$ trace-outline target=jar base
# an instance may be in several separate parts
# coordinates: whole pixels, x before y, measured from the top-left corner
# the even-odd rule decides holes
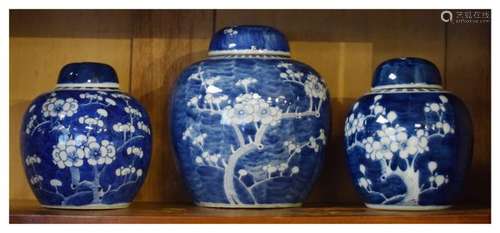
[[[365,204],[368,208],[384,210],[394,210],[413,211],[417,211],[438,210],[447,209],[451,207],[453,206],[451,205],[424,205],[420,206],[400,205],[393,205],[373,204],[369,204],[365,203]]]
[[[244,209],[259,209],[280,208],[289,208],[298,207],[302,206],[302,203],[287,203],[265,204],[235,204],[221,203],[199,202],[195,202],[196,205],[201,207],[218,208],[223,208]]]
[[[45,208],[56,209],[63,209],[84,210],[99,210],[114,209],[118,209],[125,208],[129,207],[130,203],[117,203],[115,204],[97,204],[79,205],[81,206],[73,205],[65,205],[67,206],[61,205],[42,205],[44,204],[40,205]]]

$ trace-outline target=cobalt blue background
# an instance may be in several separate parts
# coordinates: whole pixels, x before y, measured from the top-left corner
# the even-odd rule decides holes
[[[272,103],[284,111],[290,106],[292,110],[297,106],[299,111],[307,111],[309,99],[305,94],[303,87],[285,81],[278,75],[285,70],[276,66],[281,62],[292,63],[295,71],[301,71],[306,75],[310,73],[318,75],[311,67],[293,60],[281,59],[227,58],[208,59],[194,64],[186,69],[181,75],[177,82],[172,97],[171,122],[172,138],[180,170],[195,202],[227,203],[223,188],[223,172],[209,167],[199,167],[195,162],[195,157],[201,155],[202,151],[191,145],[191,140],[182,140],[182,134],[187,127],[192,124],[198,125],[209,136],[205,141],[205,146],[212,153],[230,154],[230,144],[238,145],[233,129],[227,125],[222,125],[218,116],[195,112],[186,104],[192,97],[206,94],[199,81],[187,79],[190,75],[200,70],[204,72],[204,78],[220,76],[222,78],[215,84],[232,100],[244,92],[242,88],[236,86],[236,81],[249,77],[256,78],[258,82],[249,86],[249,92],[258,93],[264,99],[284,96],[288,102]],[[286,161],[288,154],[283,145],[286,140],[295,139],[299,142],[306,142],[310,136],[317,137],[321,128],[325,130],[325,136],[329,133],[330,114],[329,109],[329,95],[321,107],[321,116],[317,118],[313,116],[296,119],[281,120],[280,124],[270,127],[263,138],[264,150],[250,153],[239,160],[235,172],[242,168],[242,164],[253,166],[265,165],[274,160],[280,159]],[[300,169],[300,173],[291,177],[275,179],[257,186],[254,193],[259,204],[284,203],[299,203],[305,199],[321,169],[325,151],[325,146],[321,145],[319,152],[315,153],[312,149],[306,148],[302,150],[301,156],[297,156],[290,167],[297,165]],[[239,184],[234,182],[240,199],[244,203],[252,203]],[[249,126],[243,131],[244,137],[255,134],[253,127]]]
[[[67,200],[66,205],[106,204],[127,203],[132,201],[143,182],[147,174],[151,153],[152,141],[151,134],[148,134],[137,128],[136,122],[140,120],[152,131],[148,115],[143,107],[132,97],[126,100],[128,105],[123,98],[110,96],[114,94],[127,95],[116,89],[100,90],[99,88],[89,89],[56,90],[39,96],[28,106],[37,105],[31,111],[27,110],[24,115],[20,134],[21,140],[21,156],[26,175],[31,188],[40,203],[54,206],[61,205],[63,200],[60,196],[42,190],[56,191],[50,184],[50,179],[59,179],[63,184],[58,189],[65,197],[75,193],[81,193]],[[100,203],[93,203],[93,191],[88,187],[82,187],[75,190],[71,189],[71,176],[69,167],[61,169],[53,162],[52,153],[54,146],[70,137],[87,134],[86,125],[78,123],[79,118],[83,116],[98,117],[97,111],[99,108],[105,109],[109,115],[102,119],[107,130],[99,133],[94,132],[89,135],[94,136],[98,143],[103,140],[107,140],[115,145],[115,159],[100,175],[100,184],[104,191],[111,185],[111,190],[115,189],[125,182],[123,177],[116,177],[115,169],[132,165],[137,169],[142,169],[143,173],[136,183],[126,185],[113,192],[109,192],[101,198]],[[59,73],[58,84],[80,84],[119,83],[116,73],[112,67],[106,64],[91,62],[83,62],[79,63],[71,63],[64,66]],[[78,108],[75,114],[63,118],[55,117],[43,118],[42,107],[46,100],[51,98],[53,94],[59,99],[73,98],[78,101]],[[130,116],[123,108],[129,105],[140,112],[143,117],[135,118],[136,135],[142,135],[143,139],[137,139],[130,142],[122,150],[118,151],[118,147],[123,144],[123,133],[113,131],[113,124],[129,122]],[[105,106],[98,104],[81,105],[90,101],[87,99],[82,99],[78,96],[84,93],[101,95],[104,99],[98,102],[108,104],[104,101],[107,97],[117,104]],[[79,168],[81,181],[86,180],[93,182],[94,178],[94,167],[89,165],[84,158],[84,164]],[[52,122],[40,126],[38,130],[32,135],[26,134],[27,123],[33,115],[37,116],[38,123],[48,119]],[[126,148],[134,145],[144,150],[142,159],[134,155],[126,155]],[[41,158],[41,164],[35,164],[36,174],[33,170],[33,165],[27,166],[25,162],[26,157],[36,155]],[[41,184],[42,189],[32,185],[29,180],[33,175],[40,175],[44,178]],[[68,132],[62,132],[58,130],[50,130],[57,125],[57,120],[66,127],[70,126]],[[101,170],[101,165],[97,165]]]
[[[58,188],[66,196],[75,192],[70,188],[71,178],[69,168],[60,169],[52,161],[52,154],[53,146],[57,145],[59,137],[63,135],[60,131],[56,131],[49,132],[53,125],[51,123],[41,126],[42,132],[30,136],[25,133],[26,124],[32,114],[37,114],[38,119],[43,117],[41,111],[43,103],[50,97],[51,92],[42,95],[36,98],[30,105],[36,104],[36,106],[30,113],[26,112],[23,119],[23,126],[21,130],[21,143],[22,161],[29,181],[29,177],[33,176],[32,169],[27,167],[24,161],[26,157],[35,154],[42,158],[42,163],[35,165],[38,173],[44,178],[42,185],[45,189],[53,191],[53,187],[49,183],[51,179],[59,179],[64,185]],[[79,105],[78,112],[70,117],[66,117],[60,122],[65,125],[71,125],[70,134],[75,135],[86,134],[85,125],[78,123],[78,118],[85,115],[96,116],[96,111],[99,107],[108,111],[108,117],[102,119],[108,130],[99,134],[92,133],[91,136],[95,136],[97,142],[105,139],[114,143],[116,148],[123,142],[123,134],[113,131],[112,127],[115,123],[129,121],[129,115],[122,109],[126,106],[124,101],[120,98],[114,98],[109,94],[116,93],[124,94],[117,91],[107,92],[106,97],[114,100],[117,104],[113,106],[104,107],[96,104],[81,106],[79,95],[83,93],[97,94],[97,91],[88,91],[90,90],[79,91],[60,90],[55,92],[57,98],[73,98],[79,100]],[[102,200],[102,204],[126,203],[132,201],[143,182],[147,174],[151,152],[151,136],[144,133],[144,138],[130,142],[127,146],[136,146],[143,149],[144,155],[142,159],[137,158],[134,164],[135,167],[143,170],[143,174],[137,183],[129,185],[123,186],[119,191],[105,195]],[[113,189],[123,183],[122,177],[115,177],[115,170],[121,166],[128,167],[136,156],[126,155],[126,147],[121,151],[116,151],[116,158],[106,169],[104,174],[101,174],[101,186],[105,188],[111,185]],[[45,192],[33,187],[30,182],[31,187],[39,202],[46,205],[59,205],[61,201],[61,197]],[[81,205],[90,204],[93,197],[93,192],[83,192],[87,189],[82,189],[82,195],[78,195],[67,203],[69,205]],[[81,180],[87,180],[92,181],[94,177],[93,167],[84,162],[80,169]],[[142,121],[149,126],[150,124],[147,114],[136,100],[128,99],[130,106],[141,111],[142,117]]]
[[[80,63],[71,63],[64,66],[61,70],[59,74],[58,83],[61,84],[87,83],[118,83],[117,76],[115,70],[110,66],[106,64],[101,63],[89,62],[82,62]]]
[[[209,50],[212,51],[239,50],[251,50],[253,45],[256,50],[269,50],[285,52],[289,52],[289,48],[287,40],[284,34],[274,28],[266,26],[241,25],[243,26],[226,27],[220,30],[213,35],[210,45]],[[238,32],[236,35],[229,35],[223,31],[230,28]],[[230,47],[230,44],[234,44],[234,47]]]
[[[372,83],[372,87],[378,87],[386,85],[409,84],[429,84],[440,85],[441,83],[440,73],[436,66],[431,62],[422,58],[408,57],[406,58],[396,58],[388,60],[379,65],[375,71]]]
[[[466,108],[458,98],[451,94],[443,92],[422,92],[418,93],[409,93],[369,94],[362,97],[356,110],[348,112],[347,116],[354,112],[356,114],[360,112],[366,115],[370,112],[369,107],[373,102],[373,98],[377,95],[383,95],[378,102],[389,111],[395,111],[398,117],[395,121],[401,126],[407,129],[409,135],[415,134],[414,124],[418,123],[428,128],[436,119],[424,117],[424,109],[425,103],[440,102],[439,96],[444,94],[448,99],[444,120],[450,123],[451,127],[455,129],[455,134],[449,134],[444,138],[437,137],[427,142],[430,150],[418,156],[415,168],[420,171],[420,185],[427,182],[430,174],[427,165],[430,160],[438,162],[437,173],[449,176],[449,183],[445,184],[435,191],[430,191],[420,195],[419,205],[450,205],[461,193],[465,174],[470,163],[472,151],[472,123]],[[361,195],[365,203],[378,204],[384,200],[378,195],[371,195],[358,186],[358,179],[363,176],[359,169],[360,163],[366,166],[366,175],[373,183],[373,190],[383,193],[388,197],[406,193],[406,188],[403,182],[397,177],[390,177],[384,182],[379,181],[381,170],[379,162],[366,159],[364,149],[355,146],[355,149],[346,152],[352,178],[354,186]],[[364,138],[380,129],[380,124],[372,118],[366,122],[365,130],[358,134],[358,138]],[[393,156],[392,169],[399,165],[403,170],[407,165],[398,156]],[[354,134],[348,138],[353,141]],[[395,200],[391,205],[401,200]],[[347,140],[344,147],[348,147]]]

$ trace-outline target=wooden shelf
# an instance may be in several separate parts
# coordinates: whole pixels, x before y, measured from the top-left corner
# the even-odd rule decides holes
[[[301,208],[277,209],[224,209],[204,208],[187,205],[178,205],[150,202],[140,202],[132,204],[130,208],[114,210],[94,210],[90,211],[74,210],[59,210],[42,208],[34,201],[10,201],[10,223],[491,223],[490,207],[461,206],[446,210],[418,212],[373,210],[362,207],[338,207],[322,205],[307,205]]]

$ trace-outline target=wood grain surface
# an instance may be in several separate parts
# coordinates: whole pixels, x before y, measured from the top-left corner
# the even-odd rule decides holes
[[[467,183],[465,203],[490,204],[491,147],[490,32],[490,24],[445,25],[440,19],[440,10],[391,11],[337,10],[229,10],[155,10],[113,11],[59,10],[27,11],[13,10],[10,16],[10,172],[10,200],[35,200],[24,175],[19,154],[19,132],[21,116],[34,97],[53,88],[60,68],[66,63],[75,61],[92,60],[111,64],[118,72],[121,88],[136,97],[146,108],[151,116],[153,127],[153,156],[148,178],[135,200],[171,203],[188,203],[190,199],[183,186],[180,174],[176,168],[169,136],[168,101],[171,89],[180,72],[192,62],[203,59],[206,55],[211,34],[222,26],[237,24],[262,24],[274,26],[283,32],[289,38],[293,57],[312,66],[320,72],[327,83],[330,92],[333,112],[333,129],[323,171],[306,203],[330,203],[329,205],[360,205],[360,200],[354,189],[347,168],[342,145],[344,116],[347,109],[361,95],[369,90],[373,71],[378,64],[388,58],[407,56],[425,57],[435,63],[441,71],[446,87],[462,98],[471,111],[475,125],[474,157]]]
[[[141,102],[150,115],[153,131],[153,154],[147,179],[138,196],[138,200],[176,202],[190,202],[189,196],[185,191],[180,174],[175,165],[174,155],[170,146],[168,110],[169,95],[176,79],[182,70],[195,61],[201,59],[206,56],[207,48],[212,31],[212,12],[208,11],[163,12],[155,11],[150,11],[135,15],[132,52],[132,67],[131,94]]]
[[[474,147],[473,158],[470,170],[466,180],[466,186],[465,201],[472,200],[478,203],[490,203],[491,195],[491,80],[491,28],[490,24],[450,24],[447,29],[446,77],[446,87],[464,101],[470,113],[473,120],[474,134]]]
[[[227,209],[205,208],[188,205],[171,204],[148,202],[136,202],[126,209],[92,211],[47,209],[40,207],[33,201],[11,203],[10,218],[10,223],[190,223],[194,224],[205,223],[321,223],[432,223],[491,223],[491,211],[488,207],[474,206],[456,207],[448,210],[415,212],[405,211],[388,211],[368,209],[361,206],[352,206],[330,207],[310,204],[300,208],[268,209]]]

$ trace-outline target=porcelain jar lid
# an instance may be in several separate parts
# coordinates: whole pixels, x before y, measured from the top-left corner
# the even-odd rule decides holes
[[[212,37],[209,49],[209,56],[228,55],[253,55],[257,54],[266,55],[289,56],[290,52],[288,42],[284,34],[274,28],[268,26],[252,25],[242,25],[240,26],[226,27],[216,32]]]
[[[430,88],[441,88],[441,77],[438,68],[431,62],[422,58],[410,57],[406,57],[404,58],[397,58],[388,60],[380,64],[375,71],[372,82],[372,89],[399,88],[413,88],[417,87]]]
[[[101,63],[91,62],[82,62],[78,63],[71,63],[64,66],[61,70],[59,74],[57,85],[58,88],[90,87],[107,88],[117,88],[119,87],[117,75],[114,69],[109,65]]]

